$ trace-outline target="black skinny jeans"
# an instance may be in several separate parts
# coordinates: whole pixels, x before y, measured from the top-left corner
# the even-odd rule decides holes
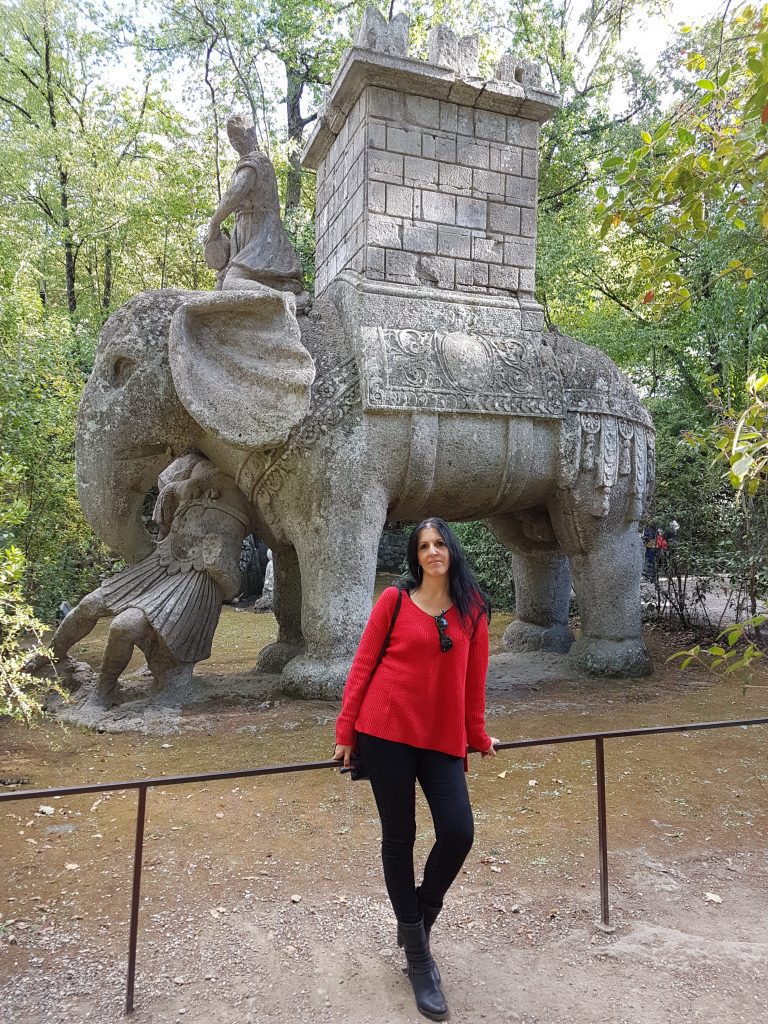
[[[435,828],[436,840],[427,860],[419,893],[423,902],[436,908],[442,907],[443,898],[459,872],[471,848],[474,837],[474,823],[466,784],[463,758],[382,739],[361,733],[357,735],[359,748],[369,775],[382,826],[382,858],[385,883],[397,920],[415,924],[420,918],[415,882],[413,853],[416,833],[415,806],[415,782],[419,782],[429,805]]]

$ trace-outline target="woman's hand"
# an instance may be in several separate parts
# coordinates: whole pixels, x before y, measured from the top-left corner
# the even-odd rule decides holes
[[[487,751],[482,752],[482,757],[484,758],[490,756],[496,756],[496,745],[500,743],[499,739],[494,737],[490,737],[491,741],[491,744]]]
[[[350,768],[351,756],[353,749],[353,745],[346,745],[336,744],[335,751],[332,760],[343,761],[343,766],[346,768]]]

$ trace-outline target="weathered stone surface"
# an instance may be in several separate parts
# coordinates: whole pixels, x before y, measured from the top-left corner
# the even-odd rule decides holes
[[[368,5],[363,13],[363,17],[355,35],[355,45],[373,50],[379,50],[385,53],[396,55],[406,55],[408,50],[409,26],[409,19],[403,14],[399,14],[388,22],[378,9]]]
[[[316,301],[308,315],[295,319],[291,295],[266,288],[204,296],[166,291],[138,297],[107,321],[83,399],[78,434],[78,480],[85,511],[99,533],[138,559],[153,551],[139,515],[144,495],[168,461],[192,448],[237,486],[258,531],[275,553],[275,609],[280,635],[259,659],[259,668],[282,672],[284,687],[307,696],[338,695],[369,611],[379,538],[386,519],[415,520],[427,513],[457,520],[485,518],[516,558],[518,622],[508,641],[561,650],[571,643],[566,614],[572,579],[583,626],[573,657],[595,674],[633,674],[650,668],[640,634],[638,522],[653,486],[655,456],[653,427],[630,383],[604,355],[556,333],[543,334],[543,309],[534,301],[538,126],[557,105],[523,69],[513,68],[511,81],[475,80],[458,47],[459,72],[390,52],[402,44],[403,30],[370,13],[356,47],[345,59],[305,158],[318,172]]]
[[[255,128],[248,125],[242,117],[234,116],[227,121],[227,129],[230,141],[240,158],[229,188],[222,198],[210,223],[205,245],[207,265],[219,271],[218,288],[246,290],[253,283],[291,292],[298,296],[298,304],[303,308],[309,300],[303,288],[301,268],[281,221],[277,181],[271,160],[259,150]],[[222,234],[222,224],[234,212],[235,222],[231,237]]]
[[[243,540],[251,530],[252,511],[235,484],[202,455],[192,454],[178,459],[159,475],[159,494],[153,515],[159,530],[154,548],[142,560],[104,581],[100,587],[82,599],[60,624],[51,643],[57,661],[66,662],[71,647],[88,634],[101,617],[112,616],[96,687],[88,697],[86,708],[98,713],[115,704],[120,676],[130,661],[135,644],[142,650],[159,690],[189,685],[195,663],[210,656],[212,638],[220,615],[223,600],[237,595],[241,584],[239,561]]]
[[[459,42],[459,55],[458,60],[457,73],[460,78],[472,78],[478,76],[479,54],[479,40],[477,36],[473,35],[469,35],[461,38]]]
[[[449,68],[454,71],[458,71],[459,59],[459,41],[455,33],[447,25],[439,24],[430,29],[427,41],[428,45],[429,63]]]
[[[539,88],[541,84],[541,70],[540,65],[518,57],[510,53],[506,53],[501,58],[496,69],[496,78],[503,82],[515,82],[521,85]]]

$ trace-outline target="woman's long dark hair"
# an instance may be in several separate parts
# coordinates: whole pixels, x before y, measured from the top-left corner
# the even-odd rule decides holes
[[[409,577],[405,585],[410,590],[418,587],[422,580],[423,572],[418,560],[418,542],[421,531],[427,528],[434,528],[439,532],[445,543],[450,556],[449,575],[449,590],[451,598],[465,624],[475,623],[479,614],[485,613],[490,621],[491,613],[490,601],[477,582],[468,564],[457,537],[448,524],[440,518],[430,517],[419,523],[410,534],[407,549],[407,558]]]

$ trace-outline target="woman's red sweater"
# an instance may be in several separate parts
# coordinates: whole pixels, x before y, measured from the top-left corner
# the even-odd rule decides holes
[[[464,757],[469,746],[485,751],[492,743],[485,729],[485,687],[488,662],[488,617],[483,613],[465,626],[455,606],[444,613],[453,645],[447,653],[441,650],[435,618],[418,607],[406,592],[383,660],[371,677],[392,620],[397,600],[397,588],[391,586],[383,592],[373,609],[353,661],[343,694],[342,708],[336,723],[337,744],[354,745],[357,731],[381,738]]]

